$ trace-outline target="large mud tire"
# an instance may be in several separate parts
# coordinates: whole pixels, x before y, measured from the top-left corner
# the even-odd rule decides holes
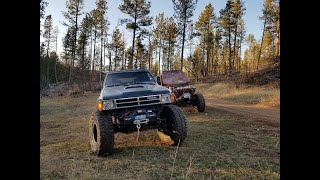
[[[114,139],[114,127],[112,122],[112,118],[111,116],[104,113],[105,112],[95,111],[97,112],[93,112],[90,118],[89,125],[89,138],[91,150],[95,155],[100,156],[113,153]]]
[[[175,105],[168,105],[163,108],[162,117],[166,118],[166,122],[168,125],[168,129],[162,132],[163,131],[159,130],[157,131],[159,139],[162,141],[170,145],[175,146],[183,143],[187,136],[187,121],[185,116],[179,107]],[[164,133],[164,132],[166,132],[168,133]]]
[[[202,94],[195,94],[196,99],[196,103],[195,105],[197,108],[198,112],[204,112],[205,110],[205,100]]]

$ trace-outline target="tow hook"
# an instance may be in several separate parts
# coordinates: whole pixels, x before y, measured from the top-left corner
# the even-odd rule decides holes
[[[139,119],[141,120],[136,120],[132,123],[136,124],[137,130],[137,137],[136,141],[138,141],[140,133],[140,131],[139,131],[141,127],[141,124],[144,124],[149,122],[149,119]]]

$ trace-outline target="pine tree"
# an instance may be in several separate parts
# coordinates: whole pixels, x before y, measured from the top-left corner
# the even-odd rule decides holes
[[[280,56],[280,0],[278,0],[278,2],[275,9],[276,19],[276,49],[275,54],[276,56]]]
[[[47,83],[48,85],[50,80],[49,77],[49,71],[50,73],[49,68],[50,70],[49,57],[50,47],[54,37],[53,36],[53,24],[51,15],[47,15],[44,24],[44,31],[43,36],[45,39],[47,45],[46,50],[47,67]]]
[[[214,23],[216,22],[216,18],[214,13],[214,9],[211,3],[209,3],[202,12],[199,17],[198,20],[195,25],[196,25],[196,28],[200,33],[202,37],[203,45],[205,47],[206,51],[206,64],[205,74],[206,78],[207,77],[209,70],[210,64],[209,63],[210,56],[210,52],[212,47],[213,41],[213,33]]]
[[[88,43],[90,35],[91,29],[92,31],[93,20],[90,14],[88,12],[83,19],[81,23],[81,29],[79,38],[78,42],[78,46],[79,54],[81,54],[80,63],[80,67],[82,70],[86,70],[89,62],[87,62],[86,57],[86,47]]]
[[[257,41],[254,36],[255,35],[249,34],[246,39],[246,41],[249,47],[248,50],[249,48],[248,55],[248,70],[249,72],[254,69],[255,61],[256,59],[257,61],[258,52],[257,54],[258,47],[257,49],[258,43]],[[250,63],[252,66],[252,68],[250,68]]]
[[[154,30],[154,36],[157,40],[157,46],[159,51],[158,56],[159,54],[158,64],[161,65],[161,51],[163,47],[163,41],[165,34],[165,22],[164,13],[161,13],[157,15],[155,19],[156,23],[156,28]],[[159,66],[159,74],[161,74],[161,69]]]
[[[139,58],[139,68],[141,69],[145,69],[145,63],[146,65],[145,56],[145,49],[143,43],[142,45],[142,41],[141,36],[138,36],[137,38],[136,45],[137,49],[136,56],[138,60]]]
[[[54,30],[53,28],[53,34],[55,45],[55,51],[57,55],[58,41],[59,30],[58,26],[55,26]],[[54,67],[55,77],[55,82],[58,83],[57,70],[57,65],[58,61],[55,61]]]
[[[40,26],[41,24],[41,19],[45,18],[44,17],[45,11],[45,7],[49,4],[43,0],[40,0]],[[41,34],[41,27],[40,29],[40,36]]]
[[[229,70],[228,72],[230,76],[233,72],[232,59],[232,50],[231,43],[232,39],[231,37],[232,33],[234,30],[234,22],[232,16],[232,1],[230,0],[228,0],[226,4],[225,8],[220,10],[220,25],[223,29],[223,35],[227,41],[229,54],[228,55],[228,66]],[[224,56],[225,58],[225,53]],[[224,49],[226,49],[225,47]]]
[[[227,74],[228,73],[227,70],[228,72],[227,60],[229,63],[229,68],[230,68],[230,58],[229,56],[231,55],[229,49],[229,43],[227,39],[224,42],[222,51],[221,52],[222,62],[222,66],[223,74]],[[229,69],[229,73],[230,73],[230,69]]]
[[[72,69],[74,67],[76,55],[77,40],[78,26],[79,16],[82,15],[83,4],[83,0],[67,0],[66,2],[67,12],[63,12],[64,17],[69,21],[69,24],[65,22],[61,23],[71,29],[73,33],[72,34],[72,39],[73,37],[72,43],[73,41],[72,48],[72,57],[71,55],[72,60],[71,65],[69,77],[69,82],[71,81]]]
[[[147,52],[148,56],[148,69],[151,70],[152,61],[152,57],[153,53],[154,45],[152,42],[153,42],[152,38],[153,38],[152,34],[153,30],[149,30],[151,31],[148,31],[148,48]]]
[[[152,17],[148,16],[150,12],[151,3],[144,0],[123,0],[121,5],[120,3],[119,8],[123,13],[130,15],[129,16],[133,19],[122,19],[121,21],[122,23],[126,23],[126,28],[129,29],[133,30],[132,48],[130,57],[132,62],[133,62],[135,46],[135,43],[136,33],[147,31],[142,27],[146,26],[150,26],[152,23]],[[137,59],[136,59],[134,65],[136,69],[137,67]]]
[[[114,69],[117,70],[117,69],[120,65],[119,49],[120,49],[123,44],[122,40],[121,37],[122,39],[122,34],[121,34],[119,29],[117,28],[113,31],[112,38],[112,46],[114,53]]]
[[[238,62],[239,67],[238,68],[240,74],[240,69],[241,69],[240,65],[241,55],[241,48],[242,44],[245,40],[245,36],[246,32],[245,23],[242,19],[240,19],[239,24],[239,31],[238,29],[239,41],[238,45],[239,47],[238,46],[239,51]]]
[[[106,0],[97,0],[96,3],[95,20],[97,24],[97,29],[99,30],[100,42],[100,64],[99,62],[100,67],[99,72],[100,70],[100,82],[102,82],[102,77],[103,59],[103,53],[104,35],[105,30],[106,32],[107,26],[107,22],[104,16],[105,16],[107,8],[107,4]]]
[[[221,38],[222,40],[221,33],[221,29],[219,28],[218,27],[215,33],[214,42],[215,40],[214,47],[214,51],[213,62],[214,60],[213,67],[213,72],[215,76],[217,74],[217,70],[219,63],[219,56],[221,48]]]
[[[167,70],[171,70],[172,62],[173,61],[172,58],[174,54],[174,48],[176,40],[177,34],[177,28],[176,23],[175,23],[173,18],[171,17],[165,19],[165,27],[164,41],[168,50],[167,57]]]
[[[278,13],[277,9],[277,5],[276,0],[264,0],[263,10],[262,8],[263,15],[259,18],[264,21],[263,26],[263,33],[261,41],[259,50],[258,59],[256,70],[259,70],[261,56],[263,43],[264,43],[265,33],[268,30],[272,30],[274,22],[275,22],[277,17],[278,17],[277,13]]]
[[[234,25],[234,37],[233,44],[234,42],[233,49],[233,58],[232,63],[233,69],[235,69],[235,65],[234,65],[238,58],[238,56],[237,51],[238,53],[237,44],[238,43],[237,39],[239,35],[239,29],[240,23],[242,19],[242,17],[245,13],[245,9],[246,10],[244,6],[244,2],[240,0],[234,0],[232,4],[232,13],[231,13]],[[239,66],[240,68],[240,61],[238,61]]]
[[[184,69],[183,68],[183,63],[184,47],[186,32],[187,25],[191,23],[191,18],[193,15],[193,11],[195,10],[198,0],[172,0],[172,1],[174,5],[174,9],[175,13],[174,16],[177,20],[178,22],[177,26],[180,27],[179,32],[180,35],[182,35],[182,42],[181,57],[180,62],[181,60],[180,66],[180,70]]]

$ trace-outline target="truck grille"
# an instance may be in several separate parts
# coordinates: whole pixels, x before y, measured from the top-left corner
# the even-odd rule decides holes
[[[149,105],[160,104],[160,95],[154,95],[152,96],[146,96],[140,97],[128,98],[116,99],[115,102],[117,108],[133,107],[136,106],[145,105]]]

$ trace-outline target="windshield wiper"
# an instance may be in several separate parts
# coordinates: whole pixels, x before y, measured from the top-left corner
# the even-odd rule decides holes
[[[115,84],[107,85],[107,87],[111,87],[118,86],[122,86],[122,85],[118,83],[119,84]]]

